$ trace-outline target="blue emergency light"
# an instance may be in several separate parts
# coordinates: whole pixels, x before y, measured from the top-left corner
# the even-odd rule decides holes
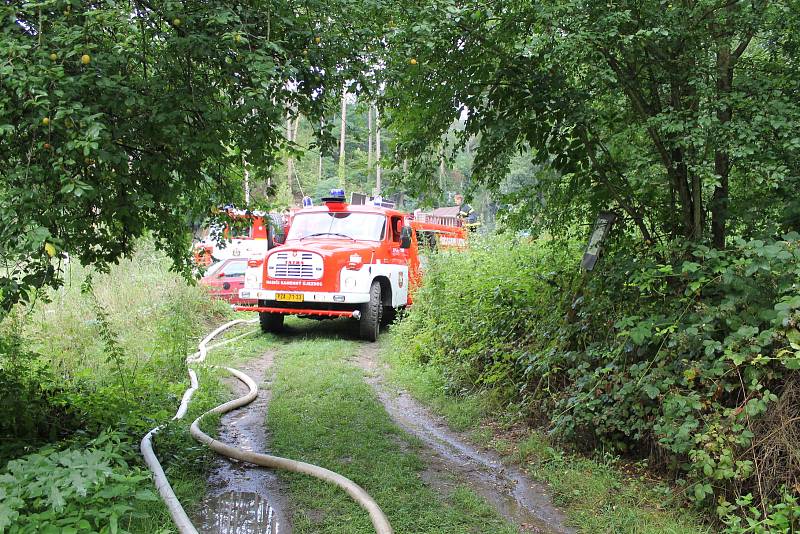
[[[322,198],[322,201],[327,204],[331,203],[336,204],[343,204],[345,201],[345,193],[344,189],[338,188],[336,189],[331,189],[329,192],[329,196]]]
[[[311,197],[309,196],[304,196],[302,200],[302,205],[304,208],[307,207],[312,207],[313,205],[313,201]]]

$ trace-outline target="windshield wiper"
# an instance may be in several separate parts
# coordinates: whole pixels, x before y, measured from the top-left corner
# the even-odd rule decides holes
[[[317,232],[319,233],[315,233],[304,236],[299,240],[302,240],[311,237],[326,235],[332,235],[344,237],[353,240],[355,243],[356,239],[348,235],[340,233],[332,232]]]

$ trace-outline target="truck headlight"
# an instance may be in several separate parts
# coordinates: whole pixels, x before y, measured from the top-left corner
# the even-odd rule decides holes
[[[348,289],[354,289],[357,285],[357,279],[354,277],[349,276],[345,278],[345,287]]]
[[[248,287],[254,287],[258,286],[258,276],[254,274],[249,274],[245,276],[245,286]]]

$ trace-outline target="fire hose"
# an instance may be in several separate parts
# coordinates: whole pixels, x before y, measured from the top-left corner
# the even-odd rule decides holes
[[[286,458],[243,450],[215,440],[199,429],[202,418],[210,413],[223,414],[248,404],[258,396],[258,389],[254,380],[244,373],[235,369],[226,367],[224,368],[248,387],[248,393],[241,397],[224,403],[201,415],[191,424],[190,431],[195,440],[204,444],[214,451],[226,457],[260,466],[285,470],[310,475],[338,486],[343,489],[363,508],[368,512],[376,534],[392,534],[393,530],[387,518],[378,505],[363,488],[344,476],[319,466]],[[152,448],[152,437],[165,425],[160,425],[146,434],[141,443],[141,451],[148,466],[153,473],[154,482],[176,526],[181,534],[197,534],[197,531],[174,492]],[[204,362],[209,350],[222,346],[257,332],[257,329],[209,346],[208,345],[215,337],[232,327],[241,324],[253,324],[259,320],[244,320],[238,319],[224,324],[207,335],[198,345],[198,351],[187,358],[187,364],[198,364]],[[180,405],[173,420],[185,417],[192,396],[199,386],[195,371],[189,367],[190,387],[185,391]]]

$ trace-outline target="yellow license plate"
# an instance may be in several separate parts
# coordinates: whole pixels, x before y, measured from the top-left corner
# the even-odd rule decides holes
[[[276,293],[276,301],[299,302],[304,302],[304,294],[288,293]]]

